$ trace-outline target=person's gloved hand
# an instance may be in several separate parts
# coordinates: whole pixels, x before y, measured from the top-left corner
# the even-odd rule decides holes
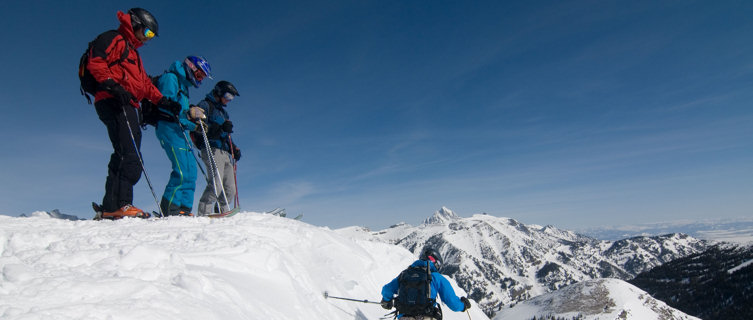
[[[189,106],[188,119],[192,121],[196,121],[199,119],[206,119],[206,117],[205,113],[203,109],[197,106],[193,105]]]
[[[222,123],[221,127],[223,131],[229,133],[233,133],[233,125],[231,121],[227,120],[223,123]]]
[[[387,301],[383,299],[382,299],[380,303],[381,307],[387,310],[389,310],[393,308],[393,300]]]
[[[462,297],[460,299],[462,303],[463,301],[464,307],[465,308],[461,311],[465,311],[471,308],[471,304],[467,297]]]
[[[108,79],[103,82],[100,85],[103,90],[107,91],[116,99],[123,105],[131,104],[130,103],[134,96],[119,84],[112,79]]]
[[[179,114],[182,109],[182,108],[181,104],[168,98],[163,96],[157,104],[159,107],[169,111],[170,112],[174,115],[179,115]]]
[[[233,149],[233,154],[235,161],[239,161],[241,157],[241,152],[239,148],[235,147],[234,151]]]

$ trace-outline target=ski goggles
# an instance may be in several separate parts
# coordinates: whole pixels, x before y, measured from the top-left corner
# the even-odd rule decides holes
[[[434,257],[430,255],[427,258],[433,263],[437,270],[440,270],[441,266],[441,263]]]
[[[156,35],[151,29],[147,28],[145,28],[144,32],[144,36],[148,39],[152,39]]]
[[[228,102],[233,100],[234,99],[234,95],[229,92],[225,92],[223,96],[221,97],[223,98],[228,101]]]

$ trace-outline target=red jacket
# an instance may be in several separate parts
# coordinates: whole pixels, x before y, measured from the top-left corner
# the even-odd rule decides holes
[[[111,78],[134,96],[136,100],[130,102],[134,107],[139,108],[138,102],[145,98],[156,104],[163,96],[154,85],[145,71],[137,49],[143,45],[134,34],[129,14],[118,11],[117,16],[121,24],[118,29],[118,34],[113,37],[99,37],[92,47],[87,68],[95,79],[99,83]],[[95,94],[95,101],[113,97],[108,91],[100,91]],[[120,63],[116,63],[121,57],[128,45],[128,54],[126,59]]]

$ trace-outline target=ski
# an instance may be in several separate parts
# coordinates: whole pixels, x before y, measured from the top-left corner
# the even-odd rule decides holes
[[[286,210],[283,208],[279,208],[279,207],[272,210],[265,212],[264,213],[264,214],[268,214],[275,215],[281,217],[290,218],[287,215]],[[290,219],[297,220],[301,220],[304,214],[300,214],[295,217]]]
[[[286,217],[286,212],[284,208],[280,208],[278,207],[274,209],[266,212],[264,213],[278,216],[282,217]]]
[[[207,215],[207,217],[212,218],[224,218],[233,216],[241,211],[239,207],[235,207],[237,208],[234,208],[229,211],[221,213],[218,213]]]

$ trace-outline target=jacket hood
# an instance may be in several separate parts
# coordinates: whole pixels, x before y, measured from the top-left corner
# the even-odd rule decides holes
[[[136,37],[132,27],[131,18],[130,14],[124,13],[121,11],[117,11],[117,17],[121,24],[118,29],[118,32],[136,49],[142,46],[144,44]]]
[[[206,100],[207,100],[215,104],[215,106],[222,108],[226,107],[226,105],[223,105],[220,99],[219,101],[213,96],[215,95],[211,92],[207,94],[206,95]]]
[[[427,261],[423,260],[417,260],[410,266],[415,267],[425,267],[427,263]],[[433,262],[428,262],[430,266],[430,270],[433,272],[438,272],[437,268],[436,267]]]
[[[170,72],[174,73],[178,75],[178,80],[181,87],[188,88],[193,86],[193,84],[187,79],[186,75],[186,71],[181,61],[174,61],[170,66],[168,70]]]

